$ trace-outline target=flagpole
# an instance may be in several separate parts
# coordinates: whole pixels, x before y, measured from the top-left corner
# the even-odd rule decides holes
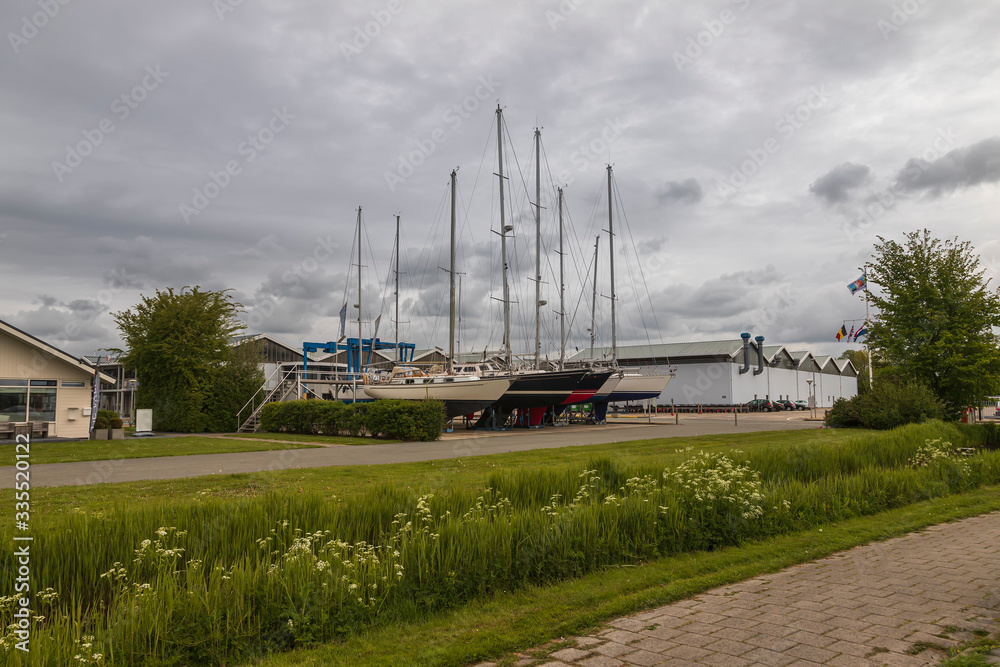
[[[873,361],[869,342],[870,340],[870,336],[866,334],[865,341],[866,352],[868,357],[869,390],[873,390]],[[866,318],[865,323],[866,326],[870,326],[869,313],[869,291],[867,277],[867,263],[864,267],[865,283]]]

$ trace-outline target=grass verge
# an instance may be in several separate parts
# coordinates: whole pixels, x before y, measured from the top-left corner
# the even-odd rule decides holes
[[[122,440],[93,440],[62,442],[32,442],[30,452],[32,465],[55,463],[193,455],[309,448],[314,446],[305,444],[246,440],[239,440],[200,436],[181,436],[165,438],[134,438]],[[10,466],[15,464],[15,448],[12,442],[3,453],[0,463]]]
[[[110,484],[32,489],[32,515],[41,518],[70,511],[103,512],[111,509],[125,496],[132,503],[149,503],[167,500],[180,501],[202,495],[226,498],[238,498],[264,495],[269,492],[314,492],[335,494],[343,500],[362,493],[375,484],[391,485],[418,493],[436,492],[446,487],[469,490],[482,488],[494,472],[519,468],[544,468],[552,466],[581,466],[595,456],[612,456],[626,464],[640,464],[651,460],[677,463],[686,457],[677,451],[689,446],[710,452],[726,452],[736,445],[749,451],[766,447],[787,447],[844,443],[866,432],[858,430],[818,430],[782,431],[643,440],[516,452],[482,456],[460,456],[465,451],[473,452],[470,446],[457,451],[454,459],[398,464],[341,466]]]
[[[786,536],[709,553],[693,553],[662,559],[638,567],[614,568],[563,583],[500,594],[424,620],[370,631],[342,642],[272,656],[249,664],[262,667],[433,665],[466,665],[483,659],[499,660],[501,666],[515,662],[511,653],[565,637],[581,634],[608,620],[691,597],[712,588],[744,580],[800,563],[812,561],[853,547],[906,534],[933,525],[1000,510],[1000,487],[994,486],[959,495],[935,499],[871,516],[824,525],[822,534],[815,528]]]
[[[314,443],[329,445],[375,445],[399,442],[398,440],[386,440],[367,437],[333,436],[259,432],[260,433],[241,433],[225,434],[221,436],[230,439],[269,440],[293,442]]]

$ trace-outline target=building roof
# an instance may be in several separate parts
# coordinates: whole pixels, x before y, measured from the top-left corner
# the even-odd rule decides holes
[[[688,357],[724,357],[735,358],[740,352],[742,348],[742,339],[731,340],[667,343],[634,345],[618,346],[617,353],[619,360],[636,359],[661,359],[667,362]],[[611,356],[611,347],[595,347],[593,359],[588,348],[582,350],[568,359],[572,362],[607,361]]]
[[[296,348],[283,342],[268,334],[259,333],[234,337],[230,341],[230,345],[235,346],[246,342],[255,341],[265,341],[299,356],[302,357],[302,347]],[[309,352],[307,357],[309,361],[319,361],[325,357],[326,353],[318,352]]]
[[[4,321],[0,319],[0,330],[8,335],[48,354],[63,362],[91,374],[95,371],[94,366],[84,358],[77,358]],[[115,384],[115,379],[100,372],[101,381],[111,384]]]

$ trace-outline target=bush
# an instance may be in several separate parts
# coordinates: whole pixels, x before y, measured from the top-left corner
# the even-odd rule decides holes
[[[366,434],[373,437],[413,441],[432,441],[439,438],[445,422],[444,405],[437,401],[380,400],[369,403],[348,404],[338,401],[312,400],[297,400],[266,405],[261,414],[261,427],[263,431],[313,435],[320,434],[332,436],[346,435],[355,437]]]
[[[100,409],[95,420],[95,429],[100,429],[121,428],[123,423],[116,411]]]
[[[837,400],[828,415],[826,421],[828,425],[838,427],[857,427],[886,430],[910,423],[921,423],[929,419],[943,419],[947,413],[944,405],[929,388],[921,384],[910,382],[883,382],[877,384],[868,392],[848,400],[842,399]]]

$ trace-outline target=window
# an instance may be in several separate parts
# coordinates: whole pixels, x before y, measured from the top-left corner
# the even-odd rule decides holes
[[[29,412],[28,410],[29,421],[55,421],[56,405],[56,393],[57,391],[55,387],[36,387],[32,386],[29,391]]]
[[[22,422],[26,421],[27,408],[27,387],[21,388],[0,385],[0,421],[9,422]]]
[[[69,388],[81,388],[86,386],[86,383],[81,381],[62,381],[62,386]]]
[[[2,379],[0,379],[0,387],[28,387],[28,380]]]

